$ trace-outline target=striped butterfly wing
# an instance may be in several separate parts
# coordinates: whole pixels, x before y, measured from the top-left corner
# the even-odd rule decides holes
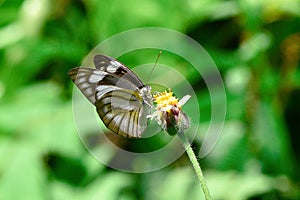
[[[141,80],[129,69],[117,61],[109,57],[101,55],[94,56],[94,62],[96,69],[88,68],[74,68],[69,71],[69,75],[74,83],[89,100],[92,103],[96,106],[98,114],[106,126],[108,128],[114,132],[124,137],[130,137],[137,138],[141,136],[147,126],[147,120],[146,116],[150,113],[150,106],[152,102],[150,91],[150,87],[144,86]]]
[[[91,68],[78,67],[70,70],[69,70],[68,74],[71,79],[74,83],[87,98],[91,103],[95,105],[96,101],[95,95],[96,91],[96,88],[98,84],[104,77],[108,75],[108,73],[106,72]]]
[[[139,138],[142,134],[146,128],[148,123],[146,116],[150,114],[150,107],[143,102],[140,95],[138,91],[134,91],[126,89],[121,89],[117,87],[112,87],[105,85],[99,85],[96,92],[96,98],[100,98],[96,103],[97,112],[104,123],[108,128],[119,135],[124,137]]]
[[[141,88],[145,86],[144,85],[140,78],[129,69],[121,63],[110,57],[102,55],[96,55],[94,58],[94,64],[96,68],[102,71],[104,71],[108,73],[113,74],[118,77],[122,77],[122,79],[128,80],[131,84],[135,85],[137,88]]]

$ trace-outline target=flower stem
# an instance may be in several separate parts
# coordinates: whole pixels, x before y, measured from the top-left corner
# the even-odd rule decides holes
[[[210,200],[212,199],[208,188],[204,177],[201,169],[200,164],[197,159],[195,154],[187,138],[182,131],[179,131],[177,134],[183,144],[183,145],[192,165],[194,169],[201,186],[202,189],[204,193],[205,197],[206,200]]]

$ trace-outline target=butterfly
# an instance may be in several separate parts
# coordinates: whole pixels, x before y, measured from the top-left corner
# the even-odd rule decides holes
[[[100,118],[108,129],[121,136],[129,138],[140,138],[147,127],[148,123],[147,117],[151,112],[153,105],[153,101],[151,93],[151,87],[147,85],[144,85],[140,78],[135,73],[118,61],[110,57],[103,55],[94,55],[94,64],[95,68],[78,67],[71,69],[68,73],[71,79],[85,96],[95,107]]]

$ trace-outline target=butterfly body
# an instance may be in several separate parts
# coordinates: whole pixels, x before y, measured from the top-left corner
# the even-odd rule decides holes
[[[79,67],[71,69],[68,73],[70,77],[75,84],[87,98],[91,103],[95,105],[98,114],[107,128],[108,128],[120,136],[131,138],[139,138],[145,130],[148,124],[147,116],[151,113],[152,104],[151,86],[145,86],[138,76],[136,75],[129,69],[119,62],[107,56],[101,55],[96,55],[94,58],[94,62],[95,68],[89,68]]]

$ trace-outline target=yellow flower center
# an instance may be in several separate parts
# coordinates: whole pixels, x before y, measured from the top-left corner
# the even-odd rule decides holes
[[[174,95],[173,97],[173,93],[169,88],[169,92],[165,91],[161,93],[155,94],[153,97],[155,102],[156,102],[158,111],[159,110],[163,110],[162,109],[168,112],[170,111],[170,110],[173,106],[178,107],[178,100]]]

